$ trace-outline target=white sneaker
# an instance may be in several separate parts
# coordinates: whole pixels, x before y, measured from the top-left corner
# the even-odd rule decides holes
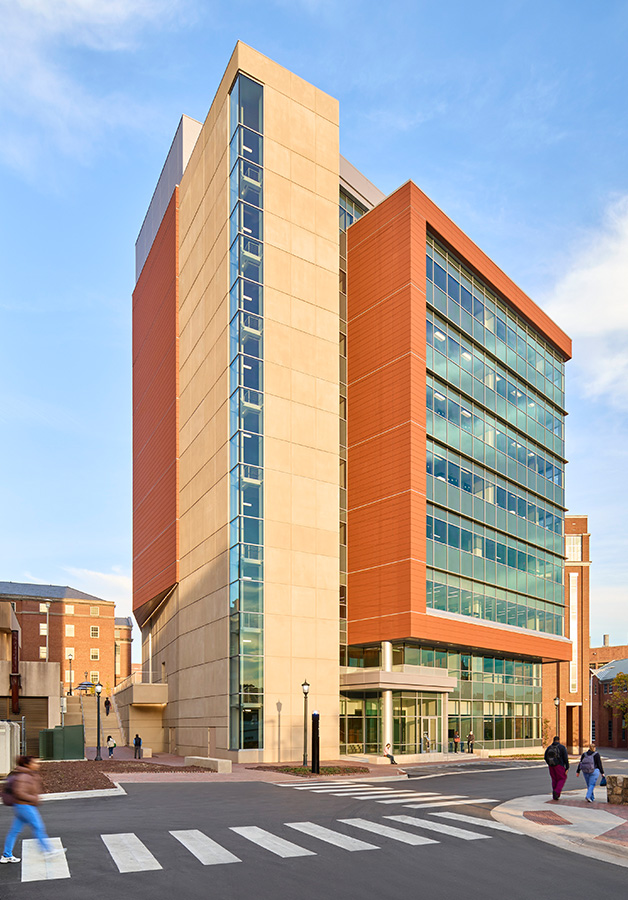
[[[0,856],[0,863],[6,864],[7,863],[19,863],[21,859],[15,856],[4,856],[3,854],[1,858]]]

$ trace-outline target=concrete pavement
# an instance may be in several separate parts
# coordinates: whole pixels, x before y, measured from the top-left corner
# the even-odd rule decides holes
[[[493,809],[490,813],[497,821],[532,837],[560,848],[602,861],[628,867],[628,808],[607,804],[605,797],[605,788],[598,788],[599,796],[604,796],[604,801],[586,802],[583,789],[563,792],[560,801],[554,801],[546,794],[522,797],[510,800]]]

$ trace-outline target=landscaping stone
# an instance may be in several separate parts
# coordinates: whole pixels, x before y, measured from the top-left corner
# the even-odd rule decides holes
[[[628,805],[628,777],[623,775],[607,775],[607,797],[608,803],[616,805]]]

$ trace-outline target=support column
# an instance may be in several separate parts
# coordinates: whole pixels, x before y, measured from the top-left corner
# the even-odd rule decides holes
[[[442,693],[442,702],[441,706],[442,710],[441,733],[441,749],[444,753],[448,752],[448,693]]]
[[[393,739],[393,713],[392,690],[382,690],[382,745],[381,750],[383,751],[387,743],[390,743],[394,752]],[[381,670],[385,672],[392,672],[392,643],[384,640],[381,644]]]

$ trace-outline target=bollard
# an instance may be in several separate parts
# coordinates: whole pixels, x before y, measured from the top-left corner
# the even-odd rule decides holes
[[[317,710],[312,713],[312,751],[311,755],[312,759],[312,765],[311,770],[313,774],[320,774],[320,746],[319,723],[320,716]]]

